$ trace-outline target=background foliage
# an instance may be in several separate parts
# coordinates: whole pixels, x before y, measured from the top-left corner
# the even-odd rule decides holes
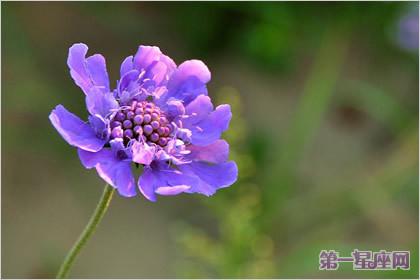
[[[67,145],[50,125],[47,117],[53,107],[58,103],[85,117],[83,94],[72,82],[65,62],[68,48],[75,42],[87,42],[91,53],[104,53],[112,83],[118,79],[119,64],[141,44],[157,45],[178,63],[191,58],[203,59],[213,73],[209,91],[216,104],[231,103],[233,112],[231,128],[224,136],[231,144],[231,158],[237,161],[241,173],[238,182],[230,188],[222,190],[209,199],[198,195],[161,197],[156,205],[140,197],[132,199],[115,198],[100,228],[80,257],[71,274],[77,278],[225,277],[293,277],[371,277],[418,278],[418,206],[418,98],[419,94],[418,49],[407,48],[401,40],[400,21],[410,12],[419,18],[416,3],[379,2],[371,3],[290,3],[284,2],[210,3],[95,2],[73,3],[34,2],[20,3],[7,2],[2,4],[2,276],[6,278],[53,277],[66,252],[84,226],[100,195],[103,183],[94,172],[85,170],[79,162],[75,150]],[[335,272],[319,272],[318,255],[321,249],[335,249],[348,256],[354,248],[370,250],[410,250],[412,254],[411,271],[357,272],[345,265]]]

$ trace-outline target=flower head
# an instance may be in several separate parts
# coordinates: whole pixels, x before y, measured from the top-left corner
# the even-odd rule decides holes
[[[49,117],[53,125],[61,135],[70,145],[77,147],[80,160],[86,168],[96,168],[98,175],[104,180],[118,190],[121,195],[128,197],[135,196],[137,187],[146,198],[152,201],[156,201],[156,195],[175,195],[181,193],[200,193],[208,196],[214,194],[219,188],[228,187],[236,181],[238,171],[235,162],[228,161],[229,147],[228,143],[220,138],[223,131],[227,130],[232,115],[229,105],[221,105],[215,108],[207,94],[206,84],[210,81],[211,75],[205,64],[198,60],[186,61],[177,67],[171,58],[161,53],[159,47],[140,46],[136,54],[125,59],[120,67],[120,78],[115,89],[111,90],[104,57],[98,53],[86,58],[88,47],[84,44],[75,44],[69,49],[68,64],[72,78],[85,94],[86,104],[89,115],[86,123],[60,105],[53,110]],[[143,173],[133,174],[132,164],[143,167]],[[135,175],[140,175],[136,184]]]

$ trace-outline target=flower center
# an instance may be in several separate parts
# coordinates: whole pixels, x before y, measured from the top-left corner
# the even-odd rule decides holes
[[[116,113],[115,117],[111,122],[111,139],[118,138],[123,138],[125,143],[127,143],[132,139],[140,140],[141,136],[149,144],[153,143],[162,147],[165,147],[173,130],[172,126],[167,119],[164,113],[156,106],[153,103],[145,101],[140,102],[135,100],[130,103],[130,105]]]

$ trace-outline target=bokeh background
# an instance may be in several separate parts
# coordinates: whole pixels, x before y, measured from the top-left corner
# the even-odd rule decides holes
[[[136,52],[138,44],[157,45],[178,63],[193,58],[204,60],[213,73],[208,92],[216,104],[230,103],[233,111],[232,128],[223,135],[231,144],[231,156],[239,165],[239,181],[210,198],[197,195],[162,197],[154,204],[140,196],[130,200],[115,196],[104,220],[77,260],[70,274],[75,278],[160,278],[173,277],[256,278],[353,277],[418,278],[419,208],[418,167],[418,116],[419,80],[418,47],[418,4],[414,2],[334,3],[249,2],[245,3],[85,2],[62,3],[44,2],[3,2],[1,6],[2,40],[2,130],[2,222],[1,265],[3,278],[49,278],[54,276],[66,253],[84,227],[100,196],[104,184],[93,170],[85,170],[79,162],[75,149],[66,144],[49,123],[48,115],[56,104],[63,104],[70,110],[86,118],[83,93],[72,81],[66,65],[67,52],[72,43],[83,42],[90,46],[90,54],[101,53],[106,57],[111,83],[115,85],[122,59]],[[352,271],[351,264],[344,264],[335,272],[318,271],[318,256],[321,249],[335,249],[347,257],[354,248],[365,250],[411,250],[411,271]]]

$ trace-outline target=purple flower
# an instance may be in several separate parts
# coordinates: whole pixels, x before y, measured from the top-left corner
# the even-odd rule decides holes
[[[207,94],[206,84],[210,81],[211,75],[205,64],[198,60],[186,61],[177,67],[171,58],[161,53],[159,47],[140,46],[135,56],[129,56],[123,62],[120,69],[120,78],[115,89],[111,91],[104,56],[96,54],[86,58],[88,47],[82,43],[72,45],[69,51],[68,64],[72,78],[85,94],[86,104],[89,115],[86,123],[60,105],[53,110],[49,117],[53,125],[61,135],[70,145],[77,147],[80,160],[86,168],[96,168],[98,175],[109,184],[116,188],[122,196],[130,197],[136,195],[136,180],[132,171],[132,165],[144,167],[137,181],[137,185],[141,193],[149,200],[156,201],[156,195],[175,195],[181,193],[199,193],[209,196],[213,194],[220,188],[228,187],[236,181],[238,172],[235,162],[228,161],[229,147],[227,142],[220,139],[221,135],[228,127],[232,115],[229,105],[221,105],[215,108]]]
[[[407,13],[400,19],[398,23],[397,42],[401,48],[410,51],[417,51],[419,47],[419,16],[418,7]]]

